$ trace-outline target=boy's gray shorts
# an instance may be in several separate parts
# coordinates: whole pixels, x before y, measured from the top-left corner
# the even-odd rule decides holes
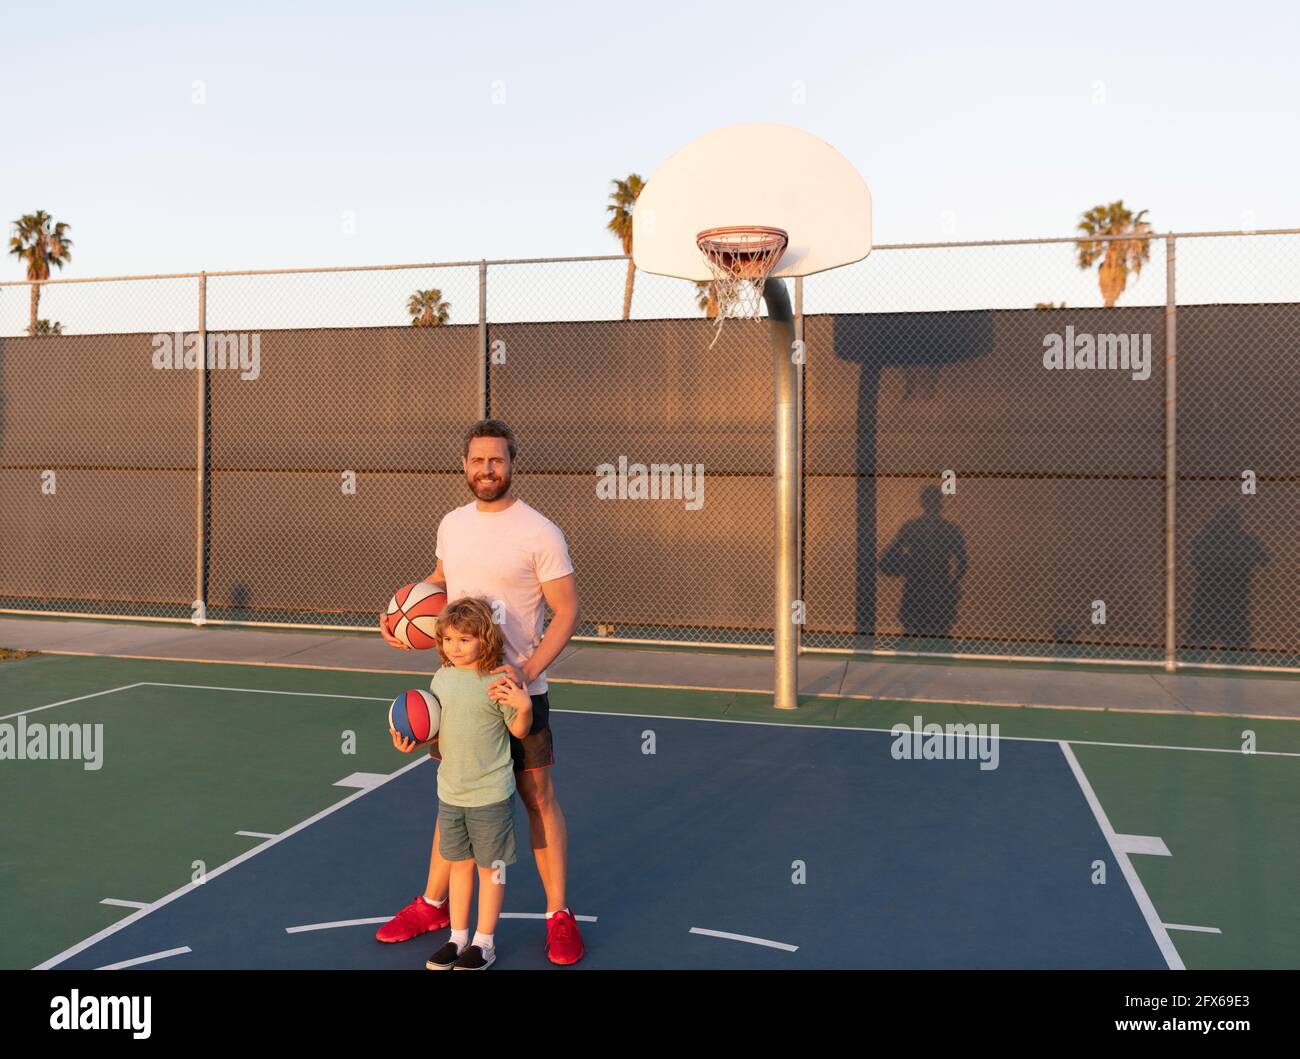
[[[479,867],[490,868],[499,862],[508,865],[517,862],[513,820],[514,794],[507,801],[476,807],[464,807],[454,806],[439,800],[438,822],[440,855],[447,861],[462,861],[473,858]]]

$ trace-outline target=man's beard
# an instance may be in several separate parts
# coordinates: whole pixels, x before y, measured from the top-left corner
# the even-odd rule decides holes
[[[487,501],[493,501],[502,497],[508,492],[511,482],[510,474],[495,476],[496,480],[491,483],[487,483],[467,477],[467,482],[472,492],[478,500]]]

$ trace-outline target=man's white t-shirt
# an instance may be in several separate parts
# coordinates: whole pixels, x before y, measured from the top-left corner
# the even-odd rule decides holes
[[[483,598],[493,605],[501,603],[504,619],[505,661],[521,668],[541,641],[546,606],[541,584],[574,573],[563,533],[555,524],[517,497],[512,505],[500,511],[479,511],[475,500],[446,514],[439,524],[435,552],[446,578],[448,603],[467,596]],[[529,687],[530,694],[541,694],[548,689],[544,672]]]

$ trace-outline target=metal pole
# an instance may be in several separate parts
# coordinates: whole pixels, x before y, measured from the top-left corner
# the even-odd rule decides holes
[[[198,327],[200,363],[197,372],[196,444],[195,521],[195,592],[192,616],[200,625],[206,617],[206,555],[208,470],[207,451],[208,397],[206,302],[206,272],[200,272],[198,282]]]
[[[774,621],[774,706],[779,709],[797,709],[797,633],[794,610],[797,596],[798,568],[798,368],[794,356],[794,325],[790,302],[784,281],[769,278],[764,285],[764,298],[768,308],[770,344],[773,357],[775,401],[776,583]]]
[[[490,403],[490,367],[487,324],[487,261],[479,261],[479,354],[480,358],[479,385],[479,408],[481,418],[489,418],[491,414]]]
[[[798,478],[796,524],[796,554],[798,558],[796,589],[796,599],[806,608],[804,572],[805,448],[804,444],[805,420],[804,405],[805,401],[806,347],[805,341],[803,309],[804,277],[800,276],[794,278],[795,301],[794,312],[794,334],[799,356],[796,365],[797,396],[796,405],[796,465]],[[795,625],[796,654],[802,651],[802,622]]]
[[[1177,634],[1175,617],[1176,597],[1175,554],[1177,457],[1176,440],[1176,359],[1175,238],[1171,232],[1166,238],[1165,377],[1165,597],[1165,669],[1173,673],[1177,668]]]

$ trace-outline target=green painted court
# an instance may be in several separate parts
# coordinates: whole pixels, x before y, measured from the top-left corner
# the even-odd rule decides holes
[[[763,831],[728,849],[726,833],[751,827],[746,809],[781,820],[782,805],[810,815],[836,808],[804,803],[817,788],[819,761],[852,777],[905,776],[888,813],[876,819],[866,801],[851,814],[853,835],[906,838],[910,817],[933,822],[969,811],[972,801],[1008,806],[1005,821],[980,815],[987,836],[953,847],[953,862],[928,876],[940,888],[925,923],[891,936],[889,953],[870,948],[871,924],[863,925],[863,947],[839,954],[839,965],[907,965],[909,943],[930,960],[946,952],[957,967],[997,964],[993,948],[972,949],[945,933],[944,907],[957,908],[1015,857],[1014,879],[1064,923],[1058,880],[1089,875],[1098,849],[1111,853],[1106,889],[1122,905],[1141,904],[1118,869],[1127,860],[1180,961],[1189,968],[1300,967],[1300,849],[1300,725],[1290,720],[1065,709],[1004,708],[831,697],[807,699],[795,713],[774,712],[769,695],[555,682],[556,783],[574,827],[574,888],[599,910],[599,923],[587,930],[595,967],[601,965],[602,932],[640,931],[642,906],[602,863],[602,846],[619,847],[622,860],[663,839],[650,827],[639,837],[635,812],[616,825],[589,803],[628,796],[636,813],[691,788],[691,807],[721,859],[751,873]],[[183,904],[161,900],[238,858],[246,858],[207,885],[231,887],[292,829],[351,798],[357,801],[293,834],[302,840],[329,826],[329,848],[346,864],[350,814],[384,792],[337,785],[352,775],[387,777],[416,764],[390,747],[383,715],[389,699],[418,680],[409,675],[37,654],[0,663],[0,724],[102,725],[101,768],[85,769],[82,761],[0,760],[0,797],[7,808],[0,836],[0,964],[10,968],[43,965],[134,915],[139,917],[120,936]],[[888,728],[920,714],[926,723],[1000,725],[1004,789],[981,786],[982,778],[952,762],[900,762],[885,755]],[[674,750],[620,793],[617,776],[636,759],[603,774],[643,728],[657,729]],[[422,886],[428,843],[418,800],[392,869],[410,895]],[[393,967],[391,949],[354,930],[340,959]],[[781,938],[783,911],[758,894],[754,912],[770,937]],[[219,913],[233,933],[253,896],[232,890]],[[1071,778],[1052,743],[1072,754],[1083,776]],[[1053,965],[1051,929],[1038,939],[1043,966]],[[712,948],[699,954],[700,967],[734,958]],[[854,739],[870,739],[845,762],[834,756]],[[636,965],[611,943],[607,965]],[[518,882],[537,882],[522,851]],[[1082,806],[1085,783],[1097,802],[1090,819]],[[1138,839],[1157,839],[1168,852],[1143,851]],[[847,910],[821,905],[818,914],[837,918]],[[1037,846],[1044,848],[1041,879],[1034,874]],[[428,762],[408,775],[433,774]],[[1060,802],[1061,833],[1051,826]],[[245,966],[261,965],[251,949]]]

